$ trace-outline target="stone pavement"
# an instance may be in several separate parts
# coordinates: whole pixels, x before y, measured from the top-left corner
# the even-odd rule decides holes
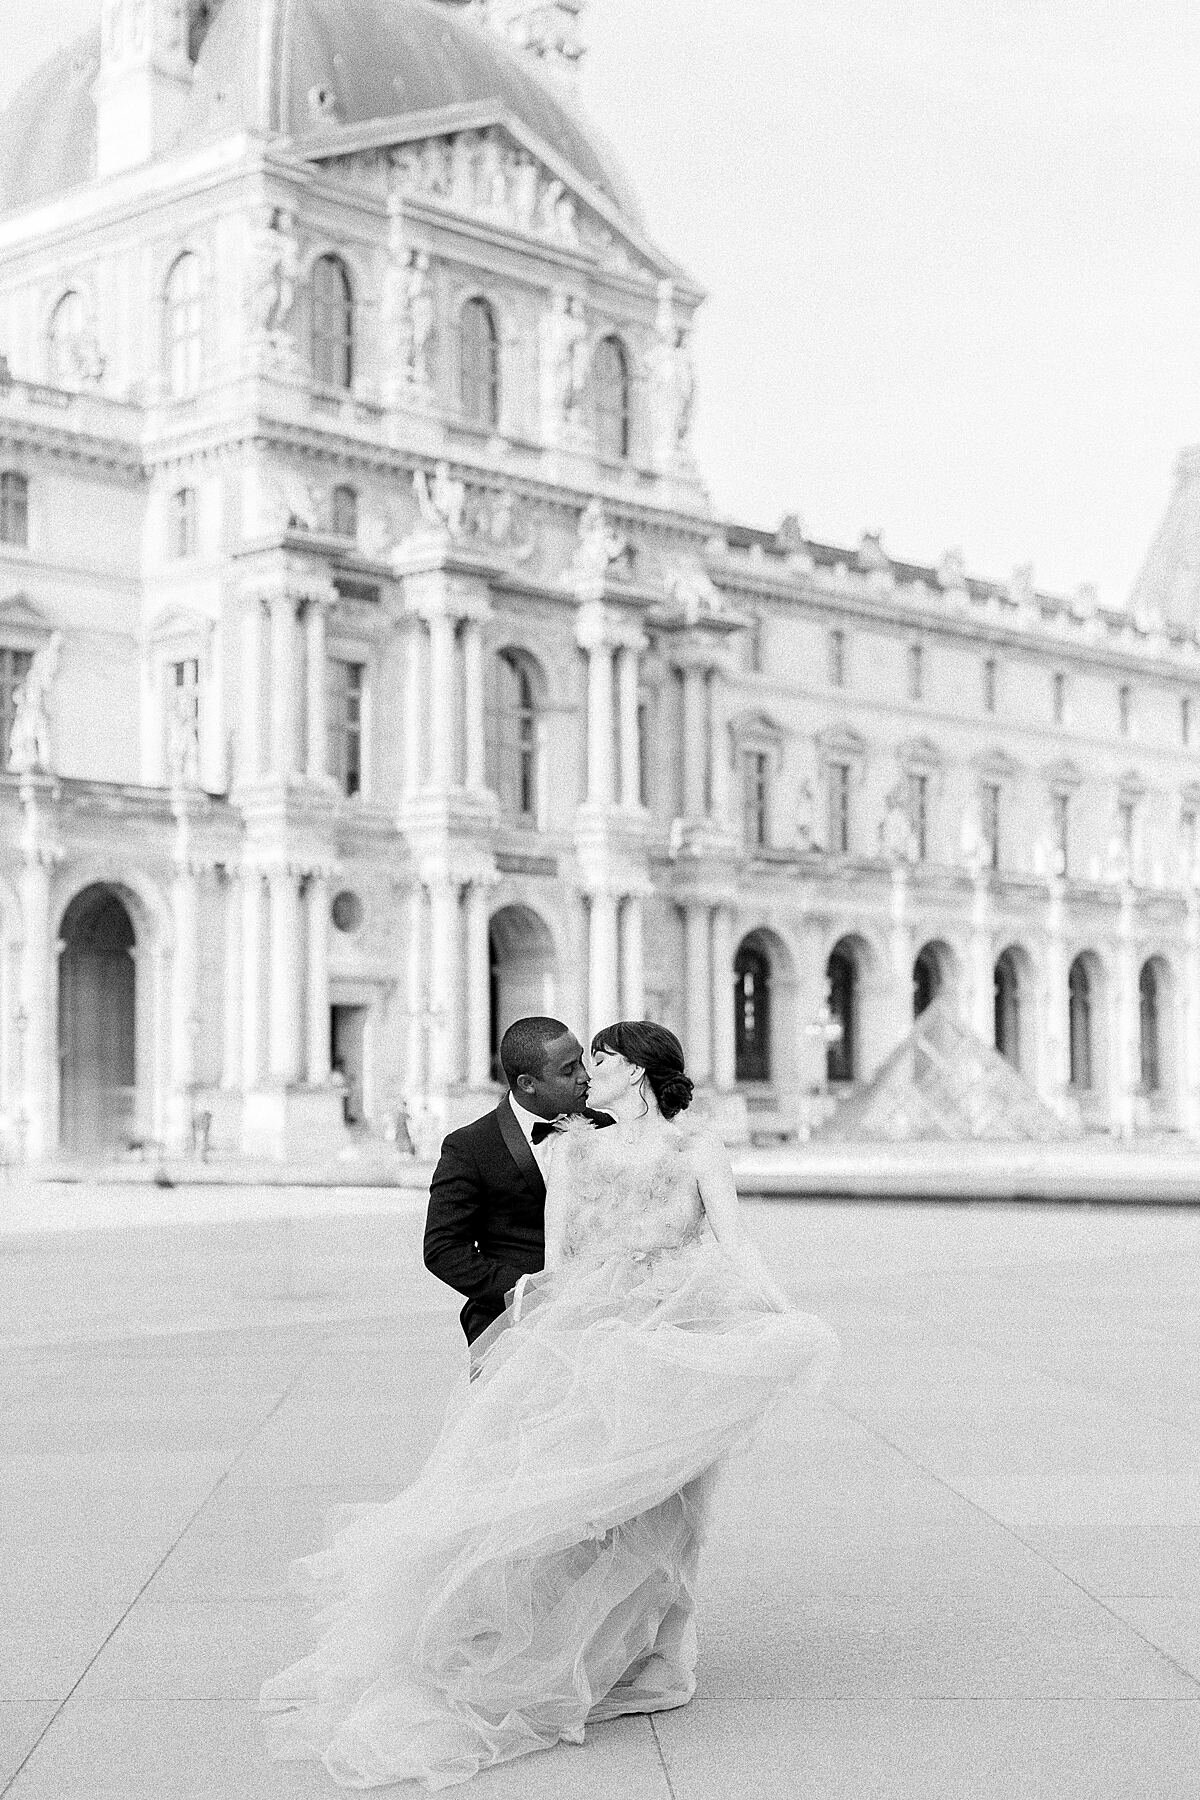
[[[823,1407],[807,1416],[785,1410],[727,1475],[703,1562],[700,1692],[684,1712],[596,1727],[586,1744],[527,1759],[469,1785],[474,1800],[1032,1800],[1189,1800],[1200,1792],[1200,1213],[753,1202],[749,1221],[801,1303],[829,1319],[843,1336],[844,1361]],[[264,1758],[254,1704],[260,1681],[307,1644],[305,1614],[285,1595],[286,1560],[318,1543],[325,1509],[341,1500],[387,1496],[416,1470],[463,1359],[450,1299],[418,1271],[419,1206],[373,1215],[0,1239],[0,1792],[19,1800],[302,1800],[336,1792],[320,1768],[272,1765]]]

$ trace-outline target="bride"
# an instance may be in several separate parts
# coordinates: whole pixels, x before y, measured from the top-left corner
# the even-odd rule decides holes
[[[819,1320],[792,1310],[743,1230],[729,1158],[713,1133],[676,1123],[693,1094],[677,1038],[651,1022],[620,1021],[593,1040],[588,1106],[611,1114],[617,1126],[600,1132],[584,1117],[563,1120],[548,1158],[545,1271],[521,1279],[503,1314],[476,1343],[479,1377],[451,1400],[437,1445],[414,1483],[389,1503],[357,1508],[327,1550],[292,1566],[295,1585],[324,1604],[320,1646],[262,1688],[274,1756],[322,1760],[337,1783],[355,1789],[421,1779],[432,1789],[464,1781],[481,1769],[562,1741],[581,1743],[587,1723],[687,1704],[695,1688],[694,1591],[706,1510],[720,1459],[747,1440],[775,1398],[799,1382],[815,1394],[836,1354],[836,1337]]]

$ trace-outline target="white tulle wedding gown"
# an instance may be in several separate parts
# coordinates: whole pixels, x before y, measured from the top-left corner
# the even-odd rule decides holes
[[[797,1385],[815,1393],[837,1352],[834,1335],[811,1315],[776,1310],[753,1253],[727,1254],[707,1230],[682,1128],[671,1127],[652,1156],[632,1161],[616,1130],[598,1131],[581,1120],[555,1146],[550,1177],[552,1207],[563,1221],[562,1263],[522,1285],[519,1321],[508,1315],[485,1333],[480,1377],[452,1400],[437,1445],[415,1482],[390,1502],[357,1508],[327,1550],[292,1566],[294,1584],[325,1606],[318,1649],[265,1684],[262,1695],[274,1756],[323,1760],[336,1782],[353,1789],[420,1780],[437,1789],[523,1753],[581,1740],[588,1722],[686,1704],[695,1686],[694,1585],[707,1499],[718,1460],[748,1438],[775,1397]]]

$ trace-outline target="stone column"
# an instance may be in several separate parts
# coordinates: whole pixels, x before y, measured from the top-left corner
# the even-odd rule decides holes
[[[271,622],[271,772],[277,779],[285,781],[295,773],[298,765],[296,688],[298,669],[298,628],[296,600],[287,591],[272,594],[269,601]]]
[[[430,904],[429,1000],[431,1017],[429,1082],[435,1093],[443,1094],[460,1080],[460,903],[461,883],[445,875],[438,875],[429,884]]]
[[[241,902],[236,875],[227,868],[222,885],[224,912],[223,1005],[222,1088],[228,1091],[237,1089],[241,1084],[242,1049],[242,1000],[244,989],[241,949]]]
[[[621,802],[622,808],[633,809],[641,805],[640,745],[638,723],[639,673],[639,650],[633,644],[625,644],[618,650],[617,669],[619,703]]]
[[[1043,1047],[1039,1071],[1039,1089],[1044,1099],[1060,1112],[1065,1108],[1070,1081],[1069,1004],[1068,981],[1065,953],[1065,882],[1057,875],[1050,880],[1046,921],[1045,975]]]
[[[300,1025],[299,984],[301,920],[299,877],[293,868],[283,865],[273,867],[269,873],[270,923],[270,1074],[275,1083],[285,1086],[296,1084],[300,1074]]]
[[[257,594],[247,598],[242,618],[241,639],[241,686],[239,775],[242,780],[253,781],[262,776],[264,739],[263,720],[264,678],[263,607]]]
[[[1182,1053],[1179,1058],[1179,1098],[1182,1124],[1187,1133],[1194,1138],[1200,1135],[1200,895],[1195,887],[1189,884],[1186,901],[1185,973],[1182,1012]]]
[[[264,1037],[262,964],[263,916],[263,876],[259,867],[243,867],[241,878],[241,962],[242,968],[241,1013],[242,1038],[241,1075],[243,1091],[250,1091],[258,1087],[262,1078]]]
[[[708,816],[706,774],[708,769],[705,670],[699,664],[689,664],[682,670],[683,688],[683,816],[690,820],[698,820]]]
[[[485,1089],[491,1083],[491,1049],[490,1038],[491,1008],[490,969],[490,883],[477,877],[469,885],[466,907],[466,970],[465,974],[467,1046],[467,1083],[474,1090]]]
[[[1110,1083],[1110,1100],[1114,1121],[1122,1137],[1132,1138],[1136,1127],[1136,1101],[1141,1082],[1141,1014],[1135,936],[1135,898],[1133,885],[1127,882],[1121,892],[1118,937],[1117,970],[1117,1013],[1114,1032],[1109,1040],[1115,1047]]]
[[[712,997],[712,972],[709,906],[704,902],[690,901],[684,905],[686,1021],[686,1060],[689,1074],[697,1084],[707,1083],[711,1077]]]
[[[908,869],[902,863],[892,870],[891,923],[889,941],[891,977],[892,1043],[885,1054],[903,1039],[913,1027],[913,951],[911,929],[907,919]]]
[[[724,831],[731,830],[731,777],[728,720],[728,685],[724,669],[718,665],[711,670],[709,681],[709,765],[711,772],[710,794],[711,815],[715,824]]]
[[[972,971],[970,1020],[973,1031],[987,1046],[995,1045],[995,971],[993,952],[990,887],[986,875],[981,875],[974,881],[972,911],[971,954]]]
[[[436,612],[429,618],[430,654],[429,689],[422,702],[422,710],[429,729],[431,785],[442,792],[458,784],[460,764],[458,742],[458,712],[455,673],[455,622],[446,612]]]
[[[486,788],[484,662],[482,621],[468,616],[462,627],[464,678],[465,783],[469,790],[476,792]]]
[[[328,780],[328,734],[326,612],[325,604],[310,597],[305,610],[306,672],[306,772],[311,782],[324,783]]]
[[[174,936],[170,1010],[171,1060],[170,1139],[177,1150],[190,1146],[193,1098],[196,1081],[196,1039],[199,1026],[198,1001],[198,873],[190,854],[188,822],[184,817],[179,822],[172,901]]]
[[[21,1101],[24,1131],[24,1153],[27,1161],[40,1162],[54,1147],[56,1137],[52,1115],[54,1090],[51,1075],[52,976],[56,970],[50,920],[50,885],[53,854],[39,839],[38,828],[31,808],[27,805],[21,896],[23,931],[20,978],[22,1085]]]
[[[616,896],[605,890],[591,892],[589,899],[589,1000],[588,1013],[590,1034],[615,1021],[619,1015],[618,901]]]
[[[427,984],[429,968],[427,917],[428,901],[425,887],[418,882],[410,892],[408,912],[407,1010],[405,1088],[409,1095],[423,1094],[428,1084],[427,1034],[429,1029]]]
[[[593,806],[610,806],[614,799],[613,649],[610,643],[602,641],[588,644],[588,766],[587,797]]]
[[[728,906],[717,906],[714,910],[712,924],[712,1004],[714,1057],[713,1066],[713,1081],[718,1090],[728,1092],[736,1086],[736,1051],[733,976],[734,947],[733,940],[733,914]]]
[[[307,958],[307,1053],[306,1068],[308,1084],[314,1087],[328,1086],[331,1076],[331,1040],[329,963],[330,885],[328,873],[323,869],[316,869],[309,876],[306,888]]]
[[[645,1016],[644,945],[643,897],[639,894],[631,894],[621,902],[620,913],[621,990],[620,1013],[623,1018],[640,1019]]]
[[[415,616],[411,619],[406,648],[404,741],[405,749],[404,791],[408,798],[415,796],[423,784],[423,745],[429,738],[428,686],[426,665],[428,661],[427,626],[422,618]]]

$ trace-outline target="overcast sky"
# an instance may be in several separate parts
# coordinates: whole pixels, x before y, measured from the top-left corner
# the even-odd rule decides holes
[[[625,156],[656,236],[710,291],[699,337],[699,451],[719,508],[750,523],[769,525],[796,510],[813,536],[854,543],[863,528],[881,528],[894,555],[928,561],[960,545],[974,571],[1001,576],[1025,561],[1051,589],[1095,580],[1108,603],[1124,599],[1168,495],[1176,451],[1200,433],[1200,11],[1187,0],[721,0],[590,0],[583,95]],[[98,16],[100,0],[0,0],[6,35],[0,94],[12,89],[46,49]]]

